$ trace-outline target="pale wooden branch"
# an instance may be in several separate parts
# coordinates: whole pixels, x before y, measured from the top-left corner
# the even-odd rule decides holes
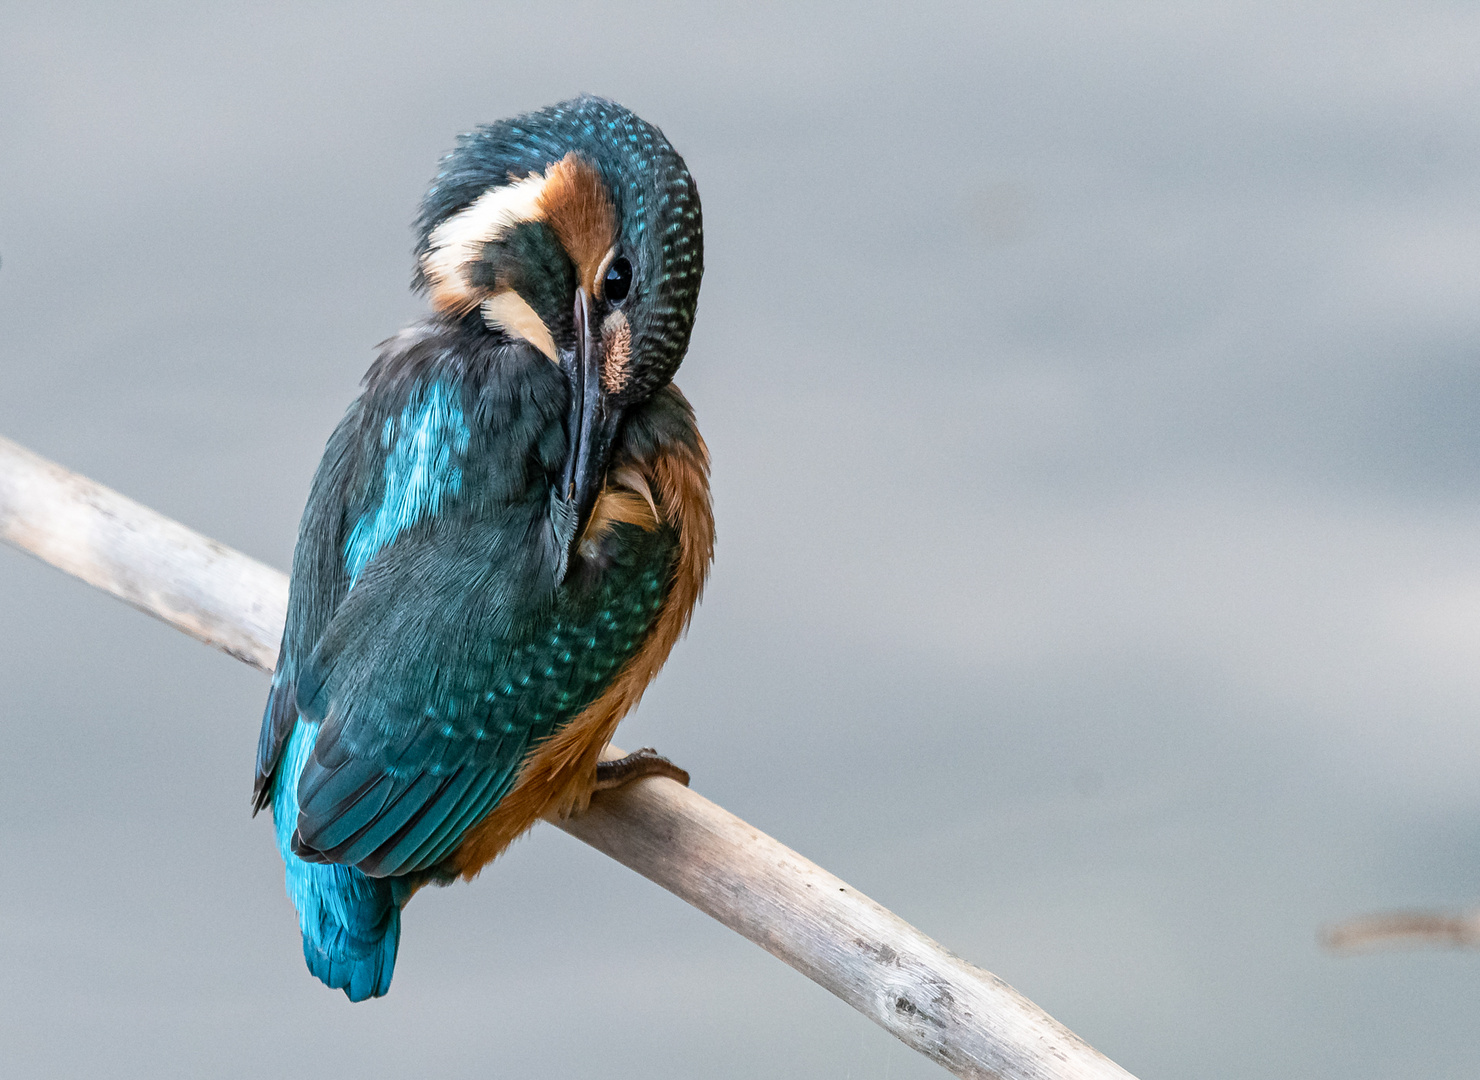
[[[1480,947],[1480,911],[1457,913],[1422,911],[1397,911],[1354,918],[1324,929],[1321,934],[1321,943],[1328,950],[1339,953],[1367,952],[1390,948],[1435,947],[1466,948]]]
[[[763,947],[958,1076],[1007,1080],[1133,1080],[1127,1074],[1002,981],[953,955],[898,917],[819,867],[701,796],[669,779],[649,779],[596,797],[587,813],[554,824],[641,874]],[[273,667],[286,608],[286,576],[0,438],[0,538],[267,672]]]
[[[0,438],[0,539],[265,672],[273,671],[286,612],[287,582],[283,574],[88,479]]]

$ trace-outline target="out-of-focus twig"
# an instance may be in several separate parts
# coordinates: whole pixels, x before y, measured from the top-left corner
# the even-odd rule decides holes
[[[1358,917],[1324,928],[1320,934],[1321,944],[1330,951],[1345,954],[1383,949],[1421,947],[1480,948],[1480,911],[1457,913],[1414,911],[1397,911]]]

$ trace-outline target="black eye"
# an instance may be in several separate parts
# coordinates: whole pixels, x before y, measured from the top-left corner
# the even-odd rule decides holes
[[[604,294],[607,301],[613,304],[620,304],[628,295],[632,279],[632,267],[627,258],[619,256],[612,261],[606,272],[604,280]]]

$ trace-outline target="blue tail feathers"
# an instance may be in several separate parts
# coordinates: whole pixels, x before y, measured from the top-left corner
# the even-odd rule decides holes
[[[298,817],[297,783],[318,732],[318,725],[300,719],[296,724],[274,777],[272,806],[279,849],[285,863],[286,889],[298,912],[305,959],[311,972],[332,989],[342,989],[352,1002],[386,994],[394,971],[400,932],[400,909],[406,898],[393,880],[371,878],[352,868],[334,864],[308,864],[291,851],[291,840]]]
[[[342,989],[350,1000],[356,1002],[385,995],[388,991],[394,969],[400,930],[400,909],[392,903],[378,937],[367,940],[353,937],[338,928],[332,933],[332,941],[327,945],[307,928],[303,933],[304,956],[309,970],[330,989]]]

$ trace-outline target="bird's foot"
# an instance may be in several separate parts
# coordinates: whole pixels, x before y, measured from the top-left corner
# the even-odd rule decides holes
[[[690,780],[689,773],[658,754],[654,748],[644,748],[618,759],[599,762],[596,767],[596,791],[606,791],[621,787],[633,781],[650,776],[665,776],[687,786]]]

